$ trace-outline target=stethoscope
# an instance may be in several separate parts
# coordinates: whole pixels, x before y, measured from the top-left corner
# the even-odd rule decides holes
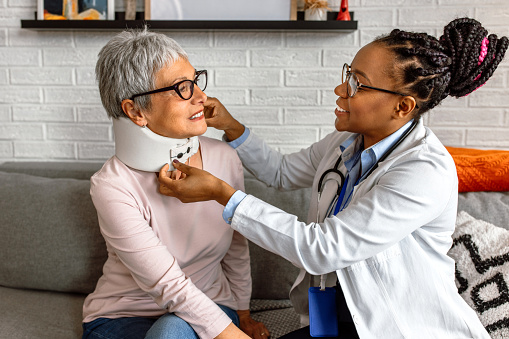
[[[345,183],[345,175],[339,170],[342,159],[342,154],[340,154],[338,159],[333,167],[323,172],[318,182],[317,191],[318,189],[318,202],[323,199],[328,199],[325,201],[332,201],[323,215],[325,217],[329,216],[332,210],[337,203],[343,203],[337,201],[341,195],[343,186]],[[366,179],[378,166],[378,164],[386,159],[408,136],[415,128],[418,123],[415,119],[411,125],[398,140],[394,145],[392,145],[362,177],[362,180]],[[318,205],[317,214],[317,222],[321,221],[320,219],[321,215],[319,206]],[[337,186],[335,187],[327,188],[327,186]]]

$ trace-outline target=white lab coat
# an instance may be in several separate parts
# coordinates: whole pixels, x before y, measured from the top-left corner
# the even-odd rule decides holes
[[[448,152],[433,133],[420,122],[408,136],[369,177],[357,185],[347,208],[337,215],[316,223],[318,203],[317,184],[322,173],[333,166],[341,153],[339,147],[352,133],[334,132],[305,150],[284,156],[270,148],[252,133],[237,151],[245,167],[266,184],[285,190],[313,186],[307,223],[250,195],[238,205],[232,220],[232,227],[260,246],[281,256],[303,269],[289,294],[296,311],[301,314],[307,314],[307,290],[309,286],[309,273],[315,275],[336,272],[360,338],[448,338],[490,338],[473,310],[458,295],[454,279],[454,261],[446,255],[451,246],[457,210],[457,176],[454,162]],[[344,174],[346,170],[343,164],[340,169]]]

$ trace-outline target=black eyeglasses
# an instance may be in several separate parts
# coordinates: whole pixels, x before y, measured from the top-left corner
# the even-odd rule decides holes
[[[356,74],[350,71],[350,67],[346,62],[343,66],[342,75],[342,83],[347,82],[347,95],[352,98],[357,92],[358,88],[367,88],[384,92],[398,95],[403,96],[409,96],[401,93],[388,90],[374,87],[366,85],[360,83]]]
[[[193,96],[194,90],[195,85],[203,91],[206,89],[207,83],[207,70],[196,71],[196,73],[194,80],[184,80],[177,83],[171,86],[158,89],[138,94],[136,94],[129,98],[130,100],[134,100],[135,97],[147,95],[162,92],[173,90],[184,100],[189,100]]]

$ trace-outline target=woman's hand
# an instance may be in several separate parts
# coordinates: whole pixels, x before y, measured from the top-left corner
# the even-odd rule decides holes
[[[250,337],[254,339],[266,339],[270,337],[270,333],[267,329],[263,323],[255,321],[251,318],[249,310],[238,310],[237,313],[239,317],[240,329],[244,332]]]
[[[213,127],[219,130],[223,130],[225,133],[228,140],[232,141],[238,138],[244,133],[245,127],[241,124],[234,118],[231,115],[218,99],[209,96],[204,105],[204,113],[206,122],[209,127]]]
[[[217,178],[211,174],[203,170],[189,166],[174,160],[173,165],[177,170],[181,172],[180,178],[172,178],[172,172],[168,172],[169,165],[167,164],[160,170],[158,178],[160,185],[159,190],[161,194],[177,198],[184,203],[213,200],[225,206],[236,190],[225,182]]]

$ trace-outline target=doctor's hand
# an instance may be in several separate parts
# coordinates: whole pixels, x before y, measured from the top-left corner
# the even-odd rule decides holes
[[[233,141],[239,137],[244,133],[245,127],[239,122],[234,118],[231,115],[221,102],[217,99],[212,97],[208,97],[204,105],[204,111],[205,119],[207,126],[215,128],[219,130],[223,130],[225,134],[229,141]]]
[[[159,182],[159,192],[164,195],[175,197],[184,203],[213,200],[225,206],[236,190],[225,182],[217,178],[211,174],[203,170],[189,166],[174,160],[173,165],[177,170],[181,172],[180,178],[172,178],[172,173],[168,171],[169,165],[167,164],[160,170],[158,178]]]

